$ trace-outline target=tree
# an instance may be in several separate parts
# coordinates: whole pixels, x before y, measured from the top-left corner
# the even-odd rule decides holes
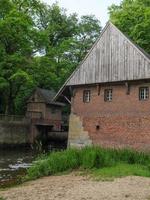
[[[3,6],[0,6],[0,11],[1,15],[0,22],[0,54],[1,58],[0,63],[0,89],[3,95],[3,99],[5,99],[4,110],[5,113],[13,114],[15,107],[15,99],[21,89],[22,86],[31,81],[31,77],[27,72],[27,68],[29,67],[32,57],[35,49],[36,51],[36,46],[34,40],[34,34],[37,34],[37,30],[34,28],[34,24],[30,16],[22,12],[17,10],[15,5],[10,1],[6,0],[2,0],[1,3],[6,3],[3,5],[8,5],[3,8]]]
[[[45,52],[45,56],[41,57],[39,65],[43,64],[42,60],[47,63],[48,71],[50,70],[56,76],[52,76],[53,84],[55,81],[55,88],[58,89],[65,80],[79,63],[83,58],[95,41],[99,35],[101,30],[100,22],[93,16],[82,16],[80,20],[76,14],[67,15],[65,10],[60,8],[57,3],[52,5],[53,6],[44,7],[40,14],[40,19],[38,25],[39,28],[45,32],[47,40],[44,48]]]
[[[109,12],[111,21],[118,27],[126,34],[135,42],[149,53],[150,53],[150,27],[150,1],[148,0],[123,0],[119,6],[113,5],[109,8]]]
[[[50,89],[58,89],[72,71],[78,64],[88,51],[98,36],[101,29],[99,21],[93,16],[83,16],[80,20],[76,14],[67,15],[65,10],[61,8],[56,4],[49,6],[43,3],[39,0],[0,0],[0,58],[1,56],[0,65],[0,101],[3,106],[0,106],[0,112],[10,114],[19,114],[24,112],[25,108],[25,103],[34,88],[38,86],[39,87]]]

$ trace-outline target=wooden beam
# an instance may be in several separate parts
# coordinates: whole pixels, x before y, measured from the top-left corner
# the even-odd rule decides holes
[[[128,82],[125,82],[126,90],[126,94],[129,95],[130,93],[130,86]]]
[[[99,96],[101,91],[101,87],[100,84],[97,84],[97,88],[98,96]]]
[[[71,86],[69,86],[69,91],[72,98],[73,96],[73,90]]]
[[[71,106],[71,101],[65,96],[63,94],[63,96],[67,101]]]

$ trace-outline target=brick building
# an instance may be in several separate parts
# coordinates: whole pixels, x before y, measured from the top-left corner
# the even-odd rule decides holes
[[[109,21],[101,34],[99,38],[93,46],[86,57],[72,74],[54,98],[63,101],[65,100],[71,103],[71,112],[69,126],[69,139],[68,144],[71,146],[82,146],[91,144],[100,145],[106,147],[131,147],[137,149],[150,150],[150,97],[149,93],[150,87],[150,56],[128,38],[115,26]]]

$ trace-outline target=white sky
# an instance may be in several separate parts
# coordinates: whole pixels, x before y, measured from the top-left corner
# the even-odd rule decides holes
[[[121,1],[122,0],[57,0],[57,1],[61,7],[65,8],[69,11],[67,12],[70,13],[76,12],[79,16],[89,14],[94,14],[101,22],[102,26],[104,26],[108,20],[109,18],[108,13],[108,9],[107,11],[108,6],[112,5],[113,3],[118,5]],[[41,0],[44,1],[46,3],[51,5],[51,4],[56,2],[56,0]]]

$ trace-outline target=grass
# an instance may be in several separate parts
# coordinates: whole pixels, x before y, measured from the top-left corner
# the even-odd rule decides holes
[[[139,176],[150,177],[150,171],[148,167],[136,164],[129,164],[122,163],[115,165],[116,166],[101,168],[103,169],[95,169],[91,171],[91,175],[97,180],[106,180],[111,178],[112,179],[118,177],[118,178],[126,176],[130,176],[134,175],[135,176]]]
[[[77,169],[82,171],[86,171],[91,172],[93,176],[100,177],[120,177],[129,175],[133,175],[150,177],[150,154],[141,152],[137,152],[132,150],[126,149],[121,150],[109,149],[105,149],[98,147],[86,147],[82,149],[70,149],[60,152],[54,152],[47,155],[44,155],[36,160],[30,168],[28,169],[26,179],[27,180],[35,179],[44,176],[53,175],[63,173],[67,171],[71,171]]]
[[[0,197],[0,200],[6,200],[2,197]]]

